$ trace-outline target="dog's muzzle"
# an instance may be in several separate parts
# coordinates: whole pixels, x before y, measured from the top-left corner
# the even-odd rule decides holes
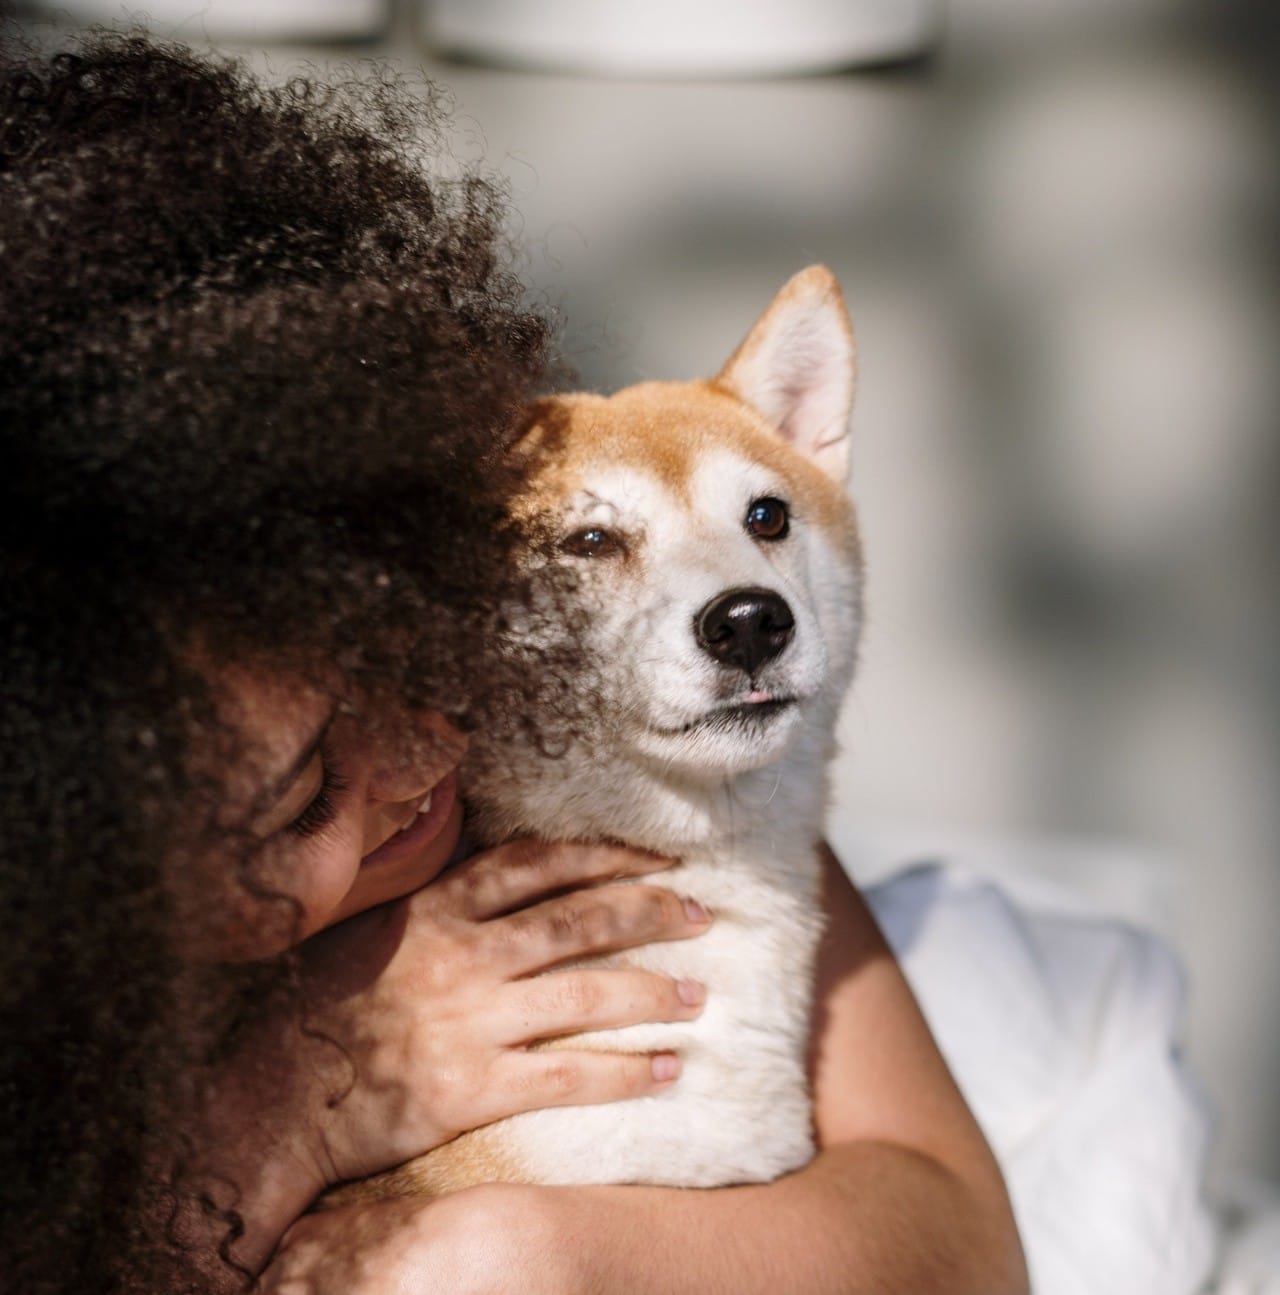
[[[713,599],[695,614],[693,627],[695,639],[700,648],[718,663],[740,669],[749,676],[754,676],[761,666],[780,655],[794,634],[795,622],[791,609],[781,596],[764,588],[750,587],[726,591]]]

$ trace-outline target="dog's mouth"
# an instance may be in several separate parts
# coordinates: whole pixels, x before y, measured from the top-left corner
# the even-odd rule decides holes
[[[765,727],[774,719],[798,705],[799,698],[794,696],[775,697],[771,695],[757,700],[745,700],[718,707],[681,726],[671,727],[653,726],[655,731],[665,736],[675,737],[699,732],[735,730],[753,731]]]

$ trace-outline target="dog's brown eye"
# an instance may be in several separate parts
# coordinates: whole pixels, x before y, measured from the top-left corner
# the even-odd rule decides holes
[[[789,520],[787,506],[784,501],[773,497],[766,497],[754,501],[748,508],[745,523],[747,531],[755,537],[766,540],[777,540],[785,537],[789,530]]]
[[[574,533],[563,541],[561,547],[563,551],[573,556],[589,558],[600,558],[618,556],[624,552],[624,546],[619,538],[609,531],[599,527],[588,527]]]

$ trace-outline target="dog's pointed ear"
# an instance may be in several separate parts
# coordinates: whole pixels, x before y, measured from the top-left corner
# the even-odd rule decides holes
[[[815,264],[795,275],[777,295],[716,378],[716,382],[755,408],[780,436],[838,480],[845,480],[849,462],[849,428],[856,374],[856,358],[852,326],[839,284],[828,268]]]

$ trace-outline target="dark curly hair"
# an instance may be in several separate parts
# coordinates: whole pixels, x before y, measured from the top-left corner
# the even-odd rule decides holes
[[[226,1285],[168,1237],[181,1179],[178,1119],[204,1062],[226,1042],[244,974],[220,982],[183,964],[165,869],[168,843],[187,832],[217,788],[200,786],[184,760],[193,726],[217,722],[207,662],[257,659],[298,673],[343,696],[357,692],[485,723],[527,689],[527,663],[483,657],[513,588],[502,506],[513,484],[502,459],[525,401],[548,378],[548,325],[525,307],[501,237],[502,191],[475,175],[436,179],[440,108],[432,89],[377,70],[335,85],[304,78],[266,89],[238,66],[128,35],[99,36],[46,62],[9,55],[0,70],[0,738],[3,844],[0,856],[0,1289],[18,1291],[197,1291]]]

